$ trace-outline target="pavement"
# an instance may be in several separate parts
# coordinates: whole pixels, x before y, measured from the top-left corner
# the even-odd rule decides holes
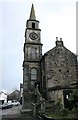
[[[13,115],[15,116],[11,115],[6,116],[8,115],[4,116],[3,116],[1,120],[41,120],[38,118],[34,118],[33,116],[23,115],[18,115],[20,116],[16,115]]]
[[[22,107],[23,106],[17,106],[9,109],[1,110],[0,111],[0,120],[41,120],[38,118],[34,118],[33,116],[24,114],[21,114],[20,111]]]

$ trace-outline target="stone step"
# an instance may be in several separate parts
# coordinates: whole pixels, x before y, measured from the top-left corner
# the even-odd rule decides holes
[[[21,114],[29,115],[32,115],[32,109],[21,109],[20,113],[21,111]]]

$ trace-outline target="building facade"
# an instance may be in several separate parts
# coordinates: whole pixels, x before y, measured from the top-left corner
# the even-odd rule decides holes
[[[15,90],[7,96],[7,101],[11,100],[15,100],[19,101],[20,97],[20,91],[19,90]]]
[[[5,102],[7,102],[7,94],[2,91],[0,91],[0,105],[4,103]]]
[[[56,46],[47,52],[43,55],[42,56],[42,51],[41,34],[41,30],[39,27],[39,22],[40,21],[36,20],[35,12],[33,4],[32,5],[30,15],[30,16],[26,23],[25,38],[24,48],[24,52],[23,71],[23,109],[31,109],[32,105],[32,103],[35,103],[36,101],[35,89],[37,84],[38,84],[38,88],[42,96],[45,100],[55,101],[56,102],[59,97],[62,101],[64,107],[65,97],[70,94],[69,93],[68,91],[75,88],[77,84],[78,80],[78,71],[77,56],[66,48],[63,42],[61,37],[59,41],[57,37],[56,40]]]
[[[61,37],[59,41],[57,37],[56,40],[56,46],[52,49],[45,53],[41,60],[41,65],[42,77],[41,81],[42,87],[42,93],[44,97],[45,98],[49,100],[49,99],[52,100],[57,101],[57,99],[61,99],[62,100],[62,104],[64,105],[65,99],[65,97],[69,96],[73,89],[76,88],[77,83],[78,79],[78,71],[77,56],[65,47],[63,42]]]

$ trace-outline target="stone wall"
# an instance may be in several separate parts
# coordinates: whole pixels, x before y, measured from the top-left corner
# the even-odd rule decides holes
[[[52,99],[55,99],[55,96],[54,96],[53,92],[51,93],[51,91],[54,91],[53,89],[57,90],[59,94],[59,90],[58,89],[59,86],[60,88],[65,88],[65,87],[68,87],[69,88],[71,86],[71,84],[74,84],[77,83],[77,80],[78,80],[78,72],[77,71],[78,68],[77,68],[77,58],[76,55],[74,54],[66,48],[64,47],[64,45],[63,45],[63,41],[58,41],[56,42],[56,47],[53,48],[53,49],[50,50],[47,53],[46,52],[42,59],[41,66],[42,67],[42,89],[43,89],[43,91],[45,91],[48,97],[49,100],[49,96],[48,95],[50,94],[52,94],[50,97],[51,97]],[[47,90],[50,89],[50,91]],[[54,96],[54,98],[52,98]],[[45,84],[46,81],[46,84]],[[44,90],[44,89],[46,89]],[[51,88],[51,89],[50,88]]]

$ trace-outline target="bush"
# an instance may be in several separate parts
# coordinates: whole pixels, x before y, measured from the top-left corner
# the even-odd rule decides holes
[[[62,113],[61,112],[62,107],[63,107],[61,103],[61,99],[58,99],[56,104],[55,105],[55,109],[56,107],[55,112],[58,114]]]
[[[62,117],[63,116],[67,116],[69,114],[69,110],[64,108],[61,112]]]
[[[73,108],[71,112],[75,117],[78,117],[78,106],[77,108]]]
[[[73,91],[69,98],[69,102],[71,105],[71,109],[78,107],[78,89],[77,89]]]

